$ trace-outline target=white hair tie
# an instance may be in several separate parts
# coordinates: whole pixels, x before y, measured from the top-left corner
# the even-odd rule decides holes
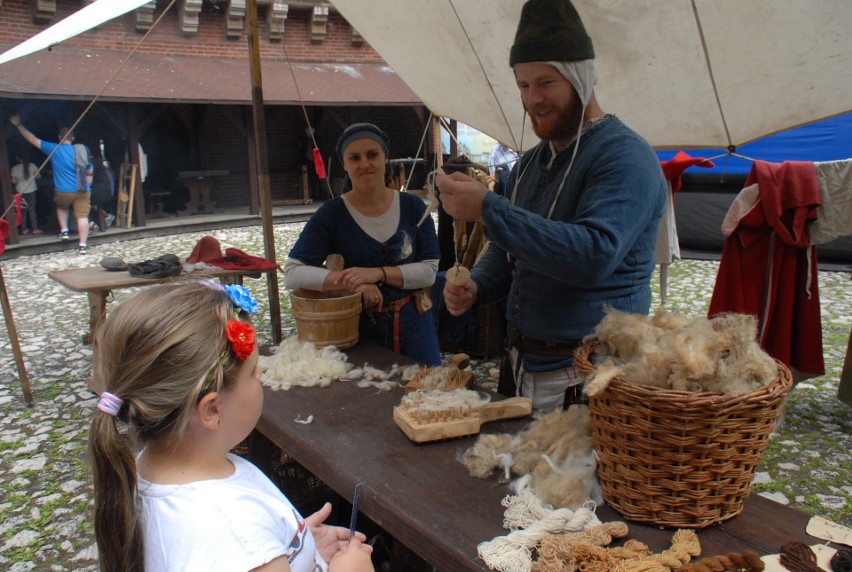
[[[124,402],[124,400],[113,394],[108,392],[103,392],[100,397],[97,407],[99,410],[113,416],[117,416]]]

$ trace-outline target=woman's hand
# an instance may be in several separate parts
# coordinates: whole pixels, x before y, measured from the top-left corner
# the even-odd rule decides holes
[[[367,540],[363,533],[358,532],[350,539],[348,529],[336,526],[331,526],[323,524],[331,513],[332,507],[330,503],[325,503],[320,510],[305,519],[315,540],[316,548],[325,561],[330,563],[338,552],[346,549],[351,540],[356,540],[360,551],[372,552],[372,546],[360,544]]]
[[[359,286],[367,284],[375,284],[382,280],[385,276],[380,267],[351,267],[342,271],[340,279],[342,286],[352,291],[356,291]]]
[[[365,284],[355,288],[354,291],[362,293],[362,304],[365,309],[377,308],[381,308],[383,303],[383,297],[381,292],[377,285],[373,284]]]

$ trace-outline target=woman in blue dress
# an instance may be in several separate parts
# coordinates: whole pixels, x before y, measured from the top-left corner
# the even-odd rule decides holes
[[[434,284],[440,253],[434,223],[422,198],[387,187],[385,174],[389,159],[389,142],[386,134],[373,124],[359,123],[346,128],[337,143],[336,149],[352,188],[321,206],[308,222],[290,253],[285,268],[285,284],[287,289],[335,290],[343,288],[362,294],[363,309],[359,329],[361,339],[367,339],[426,364],[440,365],[440,353],[436,330],[431,310],[423,310],[418,298],[424,288]],[[341,271],[329,271],[321,266],[329,254],[341,254],[346,267]]]

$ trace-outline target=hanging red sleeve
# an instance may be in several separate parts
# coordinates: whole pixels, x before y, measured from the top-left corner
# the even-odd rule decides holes
[[[326,173],[322,157],[320,152],[318,148],[314,146],[313,151],[313,157],[315,169],[316,174],[319,179],[326,179]]]

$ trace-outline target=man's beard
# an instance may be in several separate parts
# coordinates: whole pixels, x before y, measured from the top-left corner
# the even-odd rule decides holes
[[[550,107],[549,111],[556,111],[556,117],[548,117],[544,123],[535,115],[535,109],[529,109],[528,112],[533,130],[541,140],[567,142],[575,137],[579,129],[583,110],[578,97],[575,93],[572,102],[567,106],[559,108]]]

